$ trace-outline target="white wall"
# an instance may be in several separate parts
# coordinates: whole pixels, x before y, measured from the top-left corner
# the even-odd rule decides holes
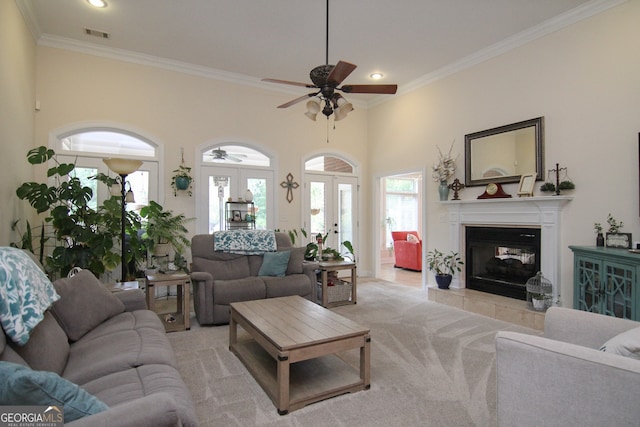
[[[374,177],[409,168],[430,167],[437,159],[436,145],[445,150],[455,138],[454,153],[459,153],[456,176],[464,181],[464,135],[470,133],[541,116],[545,117],[546,169],[554,168],[556,162],[566,168],[577,189],[573,192],[574,200],[564,209],[561,255],[562,298],[564,306],[572,306],[572,255],[568,245],[595,245],[593,222],[604,222],[609,211],[626,225],[622,231],[633,233],[635,241],[640,239],[638,135],[640,131],[640,56],[637,49],[640,36],[640,1],[630,1],[476,66],[389,101],[369,111],[370,172]],[[446,221],[446,208],[439,203],[436,183],[426,179],[426,199],[427,225],[424,233],[428,250],[436,248],[448,250],[449,238]],[[484,191],[480,186],[462,190],[461,198],[474,199]],[[504,186],[509,193],[516,194],[517,184]]]
[[[337,131],[330,130],[330,140],[327,144],[327,126],[323,115],[315,123],[304,116],[304,103],[288,109],[275,108],[295,96],[162,69],[43,46],[37,48],[37,68],[38,98],[42,106],[36,118],[36,145],[48,145],[51,132],[77,124],[102,122],[137,129],[164,146],[165,165],[164,169],[165,197],[158,202],[167,208],[185,213],[187,217],[195,216],[195,198],[182,195],[174,197],[169,188],[171,172],[180,164],[180,147],[184,147],[186,163],[193,167],[198,145],[226,141],[242,141],[260,145],[267,152],[275,153],[277,158],[276,181],[278,187],[276,202],[276,227],[282,229],[300,228],[303,186],[294,191],[294,201],[290,204],[285,200],[286,190],[279,186],[289,172],[302,185],[303,160],[315,153],[335,152],[352,159],[361,159],[360,176],[369,175],[365,160],[367,147],[366,110],[356,108],[347,119],[336,124]],[[368,222],[366,215],[361,222],[360,247],[369,247]],[[361,272],[365,273],[371,269],[369,259],[361,259]],[[195,196],[201,183],[195,181]]]
[[[15,191],[20,184],[31,179],[32,171],[26,164],[26,153],[33,145],[34,135],[35,43],[24,22],[14,1],[0,1],[0,146],[2,150],[0,157],[0,222],[0,246],[6,246],[19,238],[16,233],[11,232],[11,225],[17,218],[23,218],[19,225],[24,231],[25,221],[25,212],[31,213],[31,209],[16,198]],[[16,167],[17,160],[23,160],[24,167]]]

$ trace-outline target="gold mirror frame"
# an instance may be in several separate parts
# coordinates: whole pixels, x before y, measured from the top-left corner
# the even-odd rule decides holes
[[[522,175],[534,173],[536,181],[544,180],[544,116],[532,119],[465,135],[465,186],[481,186],[492,182],[497,183],[518,183]]]

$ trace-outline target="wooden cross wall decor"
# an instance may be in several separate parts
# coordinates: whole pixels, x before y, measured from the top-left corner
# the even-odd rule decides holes
[[[290,203],[293,201],[293,189],[297,189],[300,185],[298,183],[293,181],[293,176],[291,173],[287,173],[286,181],[284,181],[280,184],[282,188],[286,188],[287,190],[286,200]]]

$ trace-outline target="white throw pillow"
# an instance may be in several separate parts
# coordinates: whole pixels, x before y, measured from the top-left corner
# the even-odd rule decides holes
[[[609,340],[601,346],[600,350],[606,352],[640,360],[640,326],[617,335]]]
[[[410,242],[419,243],[419,238],[416,236],[412,234],[407,234],[407,241]]]

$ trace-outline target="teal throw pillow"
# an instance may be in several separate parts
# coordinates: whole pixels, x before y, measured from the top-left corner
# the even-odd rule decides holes
[[[0,405],[40,405],[59,406],[63,407],[65,423],[73,421],[88,415],[99,413],[108,409],[107,405],[77,385],[52,372],[42,371],[35,371],[22,365],[6,362],[0,362],[0,384],[4,385],[0,389]]]
[[[263,258],[263,262],[259,271],[258,276],[275,276],[280,277],[285,276],[287,269],[290,256],[290,251],[280,251],[278,252],[265,252]]]

